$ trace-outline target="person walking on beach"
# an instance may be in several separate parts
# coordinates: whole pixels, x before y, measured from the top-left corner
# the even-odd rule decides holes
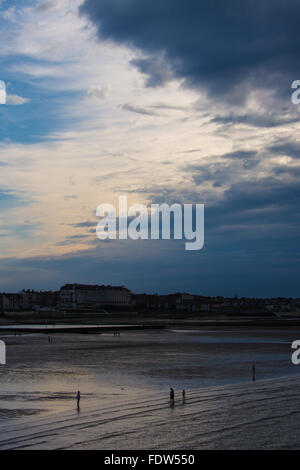
[[[183,389],[182,392],[182,400],[184,404],[185,401],[185,389]]]
[[[252,366],[252,381],[254,382],[256,379],[256,368],[254,363]]]
[[[76,396],[77,402],[77,406],[78,410],[80,406],[80,401],[81,395],[80,397],[80,393],[79,389]]]
[[[173,388],[171,386],[170,391],[170,404],[172,408],[174,405],[174,396],[175,396]]]

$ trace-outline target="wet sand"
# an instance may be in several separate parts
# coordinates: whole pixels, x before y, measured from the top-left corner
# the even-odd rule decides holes
[[[72,334],[51,335],[52,342],[44,335],[0,336],[7,343],[7,366],[0,366],[0,448],[24,447],[23,437],[5,444],[7,436],[26,428],[29,435],[38,425],[43,427],[43,433],[56,424],[58,417],[68,422],[75,433],[74,441],[60,429],[55,431],[63,440],[56,441],[43,437],[43,448],[77,448],[79,436],[85,436],[83,447],[112,449],[133,448],[159,448],[155,436],[159,422],[164,430],[170,425],[176,427],[190,415],[202,426],[204,417],[207,426],[213,430],[215,422],[219,422],[220,414],[227,413],[228,421],[226,426],[233,425],[242,415],[234,416],[235,412],[232,407],[246,411],[237,398],[243,394],[243,403],[250,400],[252,409],[260,411],[260,400],[265,401],[267,417],[279,429],[281,425],[275,417],[278,410],[273,399],[280,390],[278,400],[284,404],[281,415],[286,416],[298,416],[297,400],[291,397],[286,399],[300,384],[300,366],[293,366],[291,362],[291,341],[300,338],[300,331],[293,329],[278,330],[225,328],[213,329],[200,330],[171,330],[136,332],[125,332],[116,337],[111,334],[84,335]],[[196,441],[193,430],[188,443],[178,444],[178,437],[170,433],[164,448],[205,448],[204,440]],[[177,405],[173,411],[168,408],[168,392],[170,385],[175,388]],[[208,404],[219,403],[217,408],[198,407],[198,401],[203,402],[207,394],[216,398]],[[116,421],[121,431],[119,438],[99,438],[111,433]],[[223,437],[218,445],[217,434],[209,446],[236,445],[234,438],[231,444]],[[82,396],[80,414],[76,409],[75,393],[80,388]],[[187,401],[184,409],[179,398],[182,388],[187,389]],[[142,411],[141,415],[134,409],[134,418],[125,419],[122,413],[130,415],[137,402]],[[256,365],[258,381],[252,385],[251,378],[253,361]],[[144,437],[137,440],[137,431],[131,428],[133,421]],[[34,439],[28,447],[39,448],[40,444]],[[291,418],[283,418],[289,427]],[[149,424],[149,433],[144,426],[145,422]],[[105,426],[103,420],[104,409],[105,413]],[[93,423],[94,417],[98,424]]]
[[[299,421],[300,407],[298,396],[300,381],[298,377],[267,380],[253,383],[217,386],[190,391],[184,403],[177,397],[172,408],[163,395],[159,394],[155,397],[145,396],[141,399],[129,400],[114,405],[84,406],[79,411],[74,409],[45,417],[23,419],[3,426],[0,436],[0,449],[20,449],[57,450],[61,449],[92,450],[153,450],[256,449],[300,449],[300,425]]]

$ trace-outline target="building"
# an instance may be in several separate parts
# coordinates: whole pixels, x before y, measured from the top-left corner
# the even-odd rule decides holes
[[[0,310],[1,312],[10,311],[18,311],[22,310],[22,297],[20,294],[16,293],[2,293],[0,296]]]
[[[164,309],[181,310],[190,311],[209,312],[211,309],[209,301],[205,297],[201,296],[184,293],[176,293],[174,294],[165,295],[149,294],[138,294],[133,296],[134,306],[142,308],[157,309]]]
[[[0,293],[0,312],[25,311],[37,310],[50,309],[56,309],[58,302],[58,292],[48,291],[43,291],[39,292],[31,290],[23,290],[18,293]]]
[[[59,292],[55,291],[39,291],[39,292],[32,290],[23,290],[19,293],[22,297],[22,306],[23,310],[29,310],[50,309],[54,309],[57,307],[59,298]]]
[[[169,308],[168,297],[166,294],[165,296],[154,294],[137,294],[133,296],[133,305],[138,308],[143,308],[160,309]]]
[[[131,291],[122,286],[89,285],[79,284],[67,284],[61,287],[59,295],[59,302],[60,308],[64,310],[77,309],[89,309],[106,306],[115,306],[119,307],[131,305]]]

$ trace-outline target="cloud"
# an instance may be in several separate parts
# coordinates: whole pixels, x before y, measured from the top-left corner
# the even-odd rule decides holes
[[[3,188],[0,187],[0,207],[1,211],[7,210],[14,207],[22,205],[29,205],[29,200],[24,197],[20,192],[14,190]]]
[[[9,105],[18,106],[29,102],[30,100],[27,98],[22,97],[14,94],[7,94],[6,97],[6,103]]]
[[[291,140],[283,140],[281,139],[272,145],[267,149],[272,153],[277,155],[286,156],[296,159],[300,159],[300,145],[298,142]]]
[[[241,150],[237,150],[239,151],[235,151],[227,153],[222,155],[222,158],[227,159],[239,159],[246,160],[253,159],[257,154],[257,152],[252,150],[251,151]]]
[[[251,177],[250,169],[251,170],[255,169],[260,163],[261,158],[257,151],[249,150],[238,150],[215,156],[211,156],[199,162],[196,162],[192,164],[186,164],[184,168],[186,172],[190,173],[194,182],[197,186],[210,183],[212,183],[215,188],[226,187],[230,186],[234,181],[238,181],[244,178],[247,173],[247,178]]]
[[[157,116],[157,112],[156,114],[154,111],[138,106],[129,104],[125,104],[121,106],[123,110],[128,111],[139,114],[151,116]]]
[[[274,174],[278,176],[282,176],[287,175],[293,178],[300,178],[300,167],[298,166],[285,166],[281,165],[276,167],[273,169]]]
[[[74,200],[78,199],[78,196],[76,195],[65,195],[64,198],[66,200]]]
[[[35,9],[38,12],[45,12],[53,10],[57,10],[61,8],[62,4],[63,2],[64,4],[64,0],[47,0],[38,4]]]
[[[107,97],[109,91],[108,87],[97,86],[95,87],[90,87],[90,89],[88,91],[87,96],[90,98],[103,99]]]
[[[291,82],[300,75],[300,58],[296,46],[300,40],[300,31],[297,20],[300,12],[299,0],[292,0],[288,2],[263,0],[220,0],[213,2],[200,2],[196,0],[162,0],[158,2],[142,2],[138,0],[85,0],[80,10],[96,26],[99,37],[130,47],[140,52],[142,57],[131,61],[147,78],[147,86],[160,86],[172,79],[182,79],[186,86],[203,89],[211,96],[238,102],[243,102],[249,91],[256,87],[275,90],[279,95],[290,95]]]
[[[158,103],[150,105],[151,108],[157,109],[161,109],[170,111],[174,110],[175,111],[184,111],[189,110],[189,108],[185,106],[175,105],[167,103]]]
[[[147,77],[146,82],[146,87],[153,87],[162,86],[166,83],[174,78],[173,76],[171,67],[168,64],[164,56],[158,56],[160,57],[144,58],[132,59],[131,64],[135,66],[139,71]]]
[[[250,112],[246,114],[230,114],[223,116],[218,115],[211,119],[211,122],[214,123],[228,125],[237,125],[241,124],[246,126],[266,128],[271,128],[278,127],[295,123],[299,122],[299,118],[286,115],[271,113],[273,114],[267,113],[261,114]]]
[[[85,221],[87,222],[83,222],[71,224],[71,226],[75,227],[76,228],[88,228],[92,227],[96,228],[97,222],[95,221]]]
[[[78,241],[89,240],[92,242],[95,242],[95,239],[91,238],[91,236],[84,234],[82,235],[75,235],[67,237],[66,239],[62,241],[57,243],[57,246],[65,246],[74,245],[78,244]]]

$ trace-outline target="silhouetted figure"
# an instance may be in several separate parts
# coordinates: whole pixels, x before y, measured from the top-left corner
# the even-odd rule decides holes
[[[77,409],[79,409],[80,405],[80,399],[81,397],[79,389],[76,396],[77,404]]]
[[[185,391],[183,388],[182,393],[182,400],[184,404],[185,401]]]
[[[252,366],[252,381],[254,382],[256,379],[256,368],[254,363]]]
[[[174,404],[174,398],[175,396],[173,388],[170,388],[170,404],[173,408]]]

